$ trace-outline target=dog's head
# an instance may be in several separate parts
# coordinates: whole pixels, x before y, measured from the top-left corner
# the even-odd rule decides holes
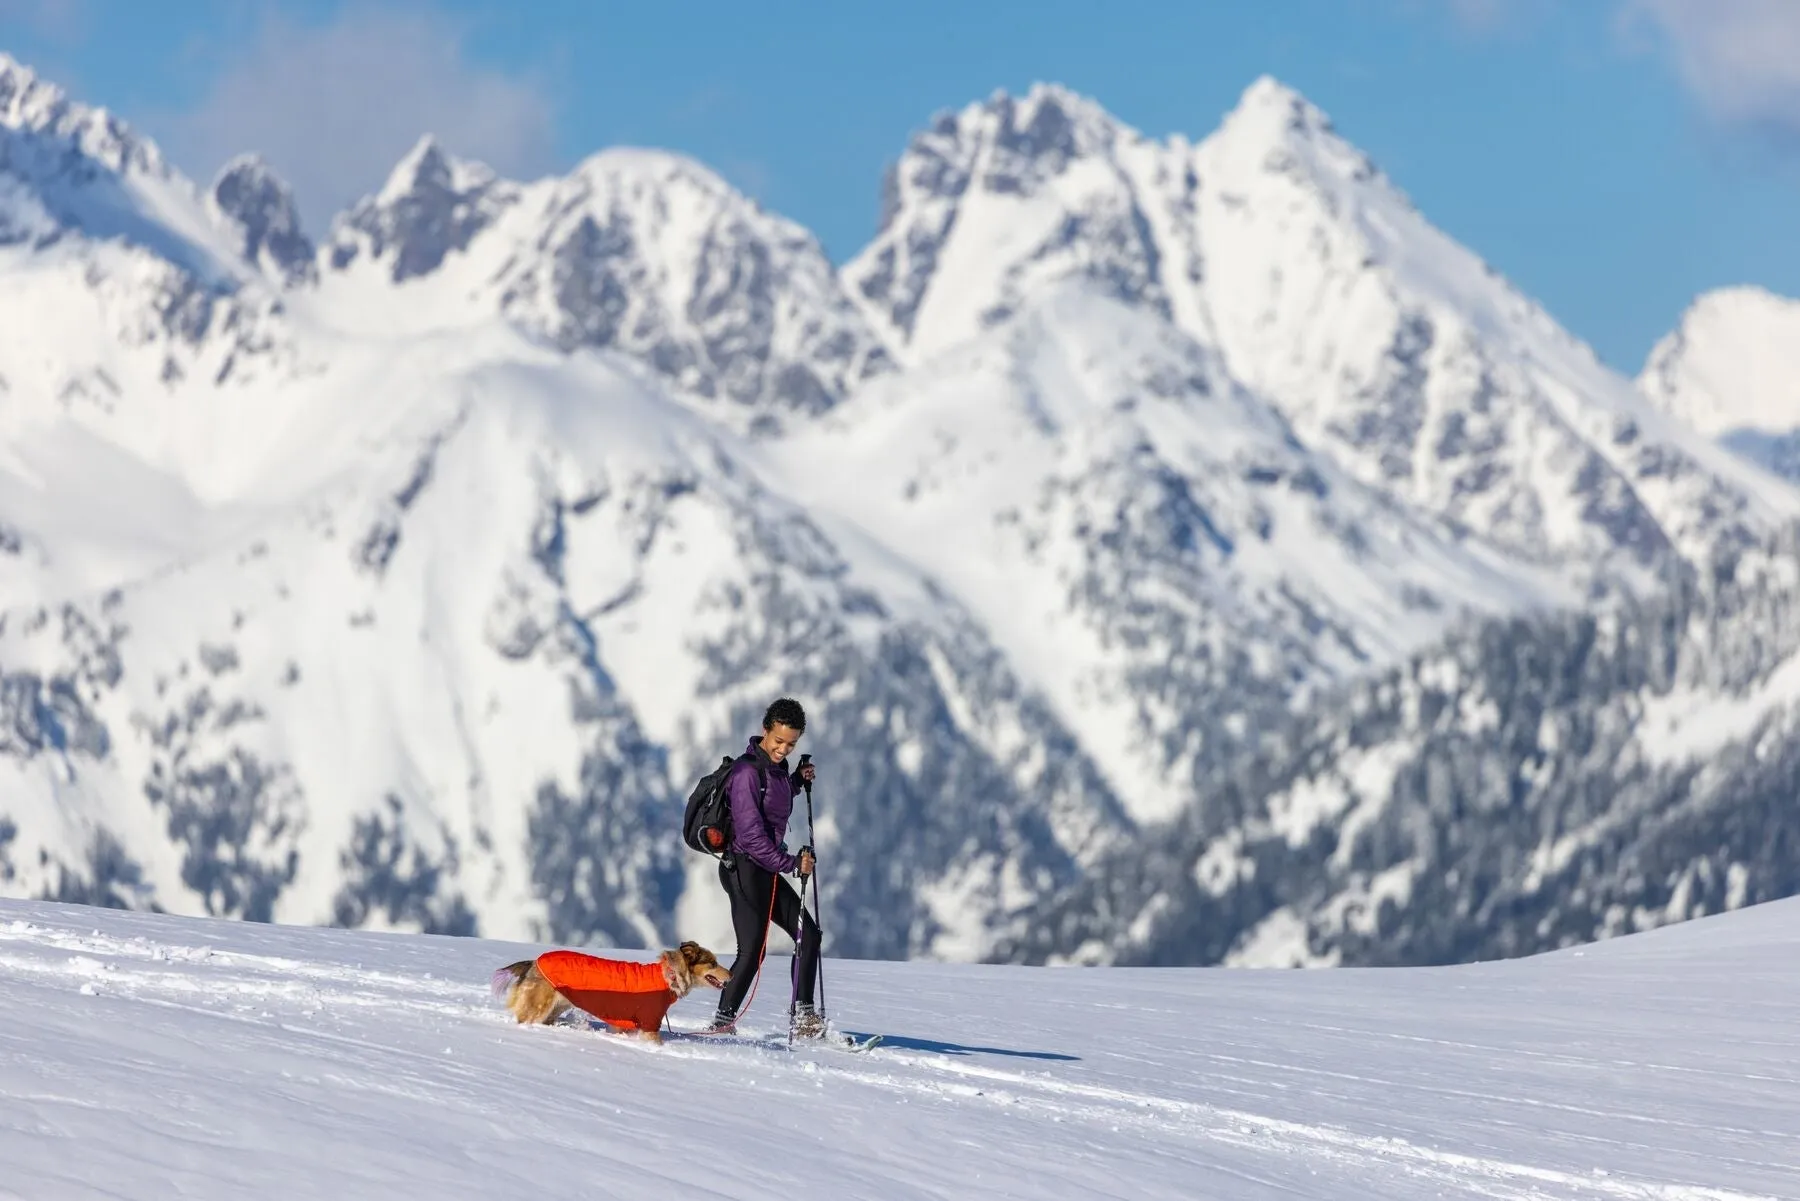
[[[721,965],[713,952],[691,941],[681,943],[678,951],[687,970],[699,980],[716,989],[722,989],[730,978],[730,972]]]
[[[663,953],[662,960],[671,988],[679,995],[684,995],[697,984],[703,983],[715,989],[722,989],[730,978],[730,972],[721,965],[713,952],[692,941],[685,941],[678,948]]]

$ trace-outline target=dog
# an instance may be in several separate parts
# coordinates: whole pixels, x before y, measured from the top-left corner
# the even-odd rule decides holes
[[[610,1026],[660,1045],[662,1024],[669,1007],[700,984],[721,990],[731,977],[711,951],[689,940],[647,962],[607,959],[571,950],[556,950],[497,969],[492,978],[492,989],[520,1024],[553,1024],[572,1009],[584,1011]]]

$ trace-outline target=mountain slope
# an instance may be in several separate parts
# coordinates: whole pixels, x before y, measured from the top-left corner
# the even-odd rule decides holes
[[[1359,674],[1428,642],[1467,616],[1572,600],[1559,581],[1458,542],[1453,531],[1371,491],[1298,442],[1281,417],[1230,379],[1215,356],[1164,322],[1086,287],[1059,286],[1022,305],[1011,321],[892,382],[865,390],[783,445],[807,467],[789,487],[815,508],[839,512],[917,565],[978,619],[1071,729],[1080,729],[1136,821],[1164,819],[1197,797],[1222,755],[1316,688]]]
[[[320,388],[342,396],[385,395],[392,414],[348,475],[212,554],[88,604],[21,610],[0,632],[14,721],[28,733],[13,750],[10,809],[18,826],[18,886],[55,891],[102,885],[88,837],[110,829],[160,903],[267,920],[415,922],[428,929],[487,929],[646,943],[668,938],[683,880],[675,827],[681,779],[750,730],[767,692],[787,685],[814,699],[821,757],[844,765],[825,777],[843,859],[903,855],[911,878],[839,890],[839,912],[883,916],[859,946],[871,954],[924,953],[942,936],[966,941],[1001,909],[1042,887],[1069,884],[1076,857],[1099,850],[1112,805],[1073,746],[1050,763],[1003,772],[947,715],[942,689],[982,692],[981,721],[1005,720],[1036,744],[1065,741],[968,626],[934,603],[893,614],[802,512],[779,500],[712,430],[657,393],[653,375],[535,350],[500,332],[380,344],[378,365],[342,350]],[[955,809],[900,822],[891,807],[919,786],[918,738],[934,746],[933,780],[970,798]],[[94,740],[72,743],[32,717],[61,698]],[[890,745],[839,750],[869,709],[883,713]],[[948,873],[968,895],[946,916],[927,903],[928,883]],[[75,774],[82,807],[55,781]]]
[[[1517,955],[1641,930],[1800,892],[1800,836],[1791,802],[1800,764],[1800,545],[1793,533],[1770,546],[1733,553],[1647,601],[1606,614],[1573,613],[1494,621],[1412,658],[1394,671],[1349,686],[1290,725],[1277,743],[1214,778],[1214,804],[1148,834],[1020,929],[1006,953],[1015,958],[1153,964],[1219,962],[1257,966],[1450,963]]]
[[[1589,1201],[1747,1201],[1791,1193],[1800,1103],[1792,1076],[1772,1066],[1800,1051],[1791,902],[1527,962],[1399,972],[1064,971],[828,960],[830,1012],[846,1029],[885,1031],[887,1043],[862,1056],[674,1040],[654,1049],[579,1028],[516,1028],[485,991],[492,970],[539,948],[475,940],[292,929],[0,902],[0,1021],[13,1052],[0,1059],[0,1103],[13,1118],[0,1133],[9,1191],[32,1197],[332,1198],[422,1187],[443,1198],[490,1197],[528,1179],[547,1192],[894,1198],[1232,1197],[1565,1198]],[[748,1025],[761,1034],[777,1023],[785,965],[773,955]],[[772,1123],[810,1131],[812,1144],[791,1161],[770,1160]],[[670,1025],[691,1031],[706,1014],[704,996],[677,1004]]]

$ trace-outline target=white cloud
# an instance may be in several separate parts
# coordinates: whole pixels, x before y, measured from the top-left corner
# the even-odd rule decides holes
[[[1710,115],[1721,122],[1749,127],[1790,140],[1800,140],[1800,0],[1612,0],[1615,32],[1626,49],[1659,53],[1668,59],[1680,81]],[[1548,0],[1392,0],[1408,14],[1446,18],[1463,33],[1483,39],[1505,33],[1527,33],[1559,9]]]
[[[555,107],[547,84],[528,75],[504,73],[472,62],[464,50],[469,30],[448,17],[425,9],[364,4],[348,7],[330,24],[305,26],[267,9],[248,47],[233,51],[201,101],[191,109],[147,117],[143,122],[174,160],[205,183],[230,156],[250,150],[260,154],[293,186],[308,231],[317,237],[334,214],[378,188],[392,167],[421,136],[431,132],[450,153],[484,162],[504,174],[528,176],[550,168],[554,157]]]
[[[1671,58],[1679,76],[1710,113],[1722,120],[1755,126],[1792,138],[1800,138],[1800,0],[1624,0],[1620,13],[1627,33],[1650,25]]]

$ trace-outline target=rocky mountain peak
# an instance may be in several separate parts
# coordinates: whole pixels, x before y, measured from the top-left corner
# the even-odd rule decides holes
[[[1326,113],[1297,90],[1265,73],[1253,81],[1241,92],[1238,100],[1221,123],[1220,131],[1259,136],[1272,140],[1277,137],[1335,135],[1335,128]]]
[[[31,240],[43,245],[71,236],[96,244],[134,247],[217,292],[234,289],[245,273],[206,209],[200,188],[166,161],[156,144],[104,108],[83,105],[15,59],[0,54],[0,164],[4,164],[12,202],[0,217],[0,240]]]
[[[1134,136],[1098,103],[1058,85],[1038,83],[1020,97],[997,91],[986,103],[966,111],[977,115],[967,126],[990,145],[998,161],[1010,166],[1028,166],[1037,173],[1048,176],[1066,168],[1074,159],[1108,152],[1117,140]],[[1002,176],[995,175],[987,186],[1006,187]]]
[[[378,203],[391,205],[412,197],[439,195],[467,190],[469,186],[491,180],[494,174],[483,165],[458,159],[447,153],[434,135],[426,134],[397,162],[376,197]]]
[[[648,363],[688,395],[717,405],[717,412],[773,429],[785,413],[819,413],[831,407],[861,381],[892,367],[886,349],[842,291],[831,263],[812,232],[758,205],[708,168],[680,154],[623,147],[592,155],[567,176],[530,185],[529,200],[498,237],[506,247],[494,277],[501,311],[515,324],[568,351],[579,347],[622,350]]]
[[[33,69],[0,50],[0,126],[18,130],[44,129],[58,122],[61,117],[73,110],[89,111],[83,106],[74,105],[61,88],[37,75]]]
[[[215,180],[209,198],[217,217],[236,232],[243,257],[290,283],[316,278],[313,244],[303,231],[292,190],[258,155],[241,155],[226,163]]]
[[[72,100],[62,88],[43,78],[26,65],[0,51],[0,128],[56,142],[115,173],[136,169],[162,175],[169,171],[156,147],[104,108],[85,105]]]
[[[365,251],[372,259],[389,262],[388,271],[395,284],[431,273],[451,254],[465,249],[516,196],[517,186],[501,179],[485,165],[452,157],[430,134],[425,136],[399,161],[378,193],[355,206],[341,221],[333,239],[331,265],[343,269]]]
[[[1066,170],[1073,161],[1109,152],[1118,141],[1137,137],[1099,104],[1058,84],[1036,83],[1021,96],[998,89],[987,98],[956,111],[944,110],[914,138],[889,170],[884,199],[882,229],[889,228],[907,198],[920,196],[955,199],[970,185],[972,173],[981,172],[975,181],[980,188],[1003,193],[1024,194]]]
[[[1133,170],[1157,148],[1090,99],[1059,86],[1037,83],[1021,97],[1002,91],[958,111],[942,113],[916,136],[889,169],[883,184],[882,223],[877,238],[843,271],[849,289],[879,329],[916,361],[979,333],[1018,309],[1029,288],[1059,275],[1080,274],[1102,282],[1117,298],[1167,311],[1168,301],[1158,278],[1160,252]]]

